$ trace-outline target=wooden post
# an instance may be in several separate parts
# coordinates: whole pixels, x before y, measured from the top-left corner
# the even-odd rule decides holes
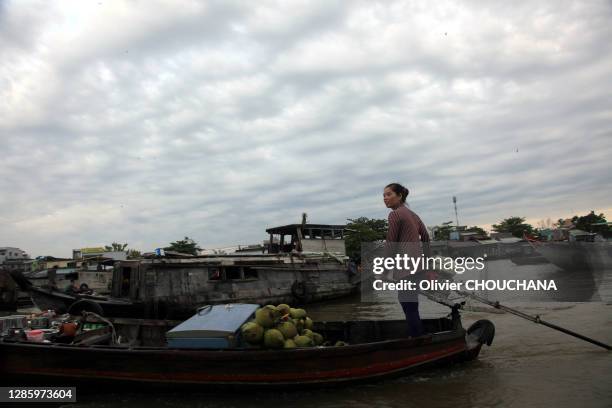
[[[296,249],[300,252],[302,252],[302,240],[303,238],[301,228],[299,225],[297,228],[297,242]]]

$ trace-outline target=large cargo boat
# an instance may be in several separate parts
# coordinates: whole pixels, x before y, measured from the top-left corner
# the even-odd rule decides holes
[[[181,319],[190,316],[200,305],[227,303],[284,303],[303,304],[341,297],[351,293],[358,288],[358,279],[345,254],[343,225],[302,224],[280,226],[266,230],[270,237],[263,254],[206,255],[202,256],[153,256],[144,259],[115,262],[110,296],[96,296],[68,293],[28,285],[28,281],[22,277],[16,277],[19,284],[29,290],[35,304],[42,310],[52,309],[62,313],[68,311],[75,313],[86,310],[109,316]]]

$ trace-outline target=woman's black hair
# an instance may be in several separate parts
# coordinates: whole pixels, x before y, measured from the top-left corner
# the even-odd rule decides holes
[[[405,187],[402,185],[398,183],[390,183],[392,184],[388,184],[385,188],[389,188],[397,194],[401,196],[401,202],[404,203],[406,202],[406,199],[409,194],[409,190]]]

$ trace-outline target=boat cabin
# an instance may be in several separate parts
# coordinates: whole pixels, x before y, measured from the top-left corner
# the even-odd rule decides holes
[[[302,252],[330,252],[345,255],[346,251],[345,246],[344,233],[346,226],[342,225],[316,224],[291,224],[288,225],[270,228],[266,230],[270,237],[266,245],[267,252],[271,254],[285,253],[289,253],[293,251]]]

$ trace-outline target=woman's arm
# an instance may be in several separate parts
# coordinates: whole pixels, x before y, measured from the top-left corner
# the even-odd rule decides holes
[[[420,218],[418,218],[418,229],[421,241],[424,242],[430,242],[430,238],[427,229],[424,224]]]
[[[429,242],[430,244],[430,239],[429,234],[426,227],[420,218],[418,218],[418,225],[419,225],[418,229],[421,241],[422,241],[422,248],[423,254],[426,258],[431,256],[431,252]]]

